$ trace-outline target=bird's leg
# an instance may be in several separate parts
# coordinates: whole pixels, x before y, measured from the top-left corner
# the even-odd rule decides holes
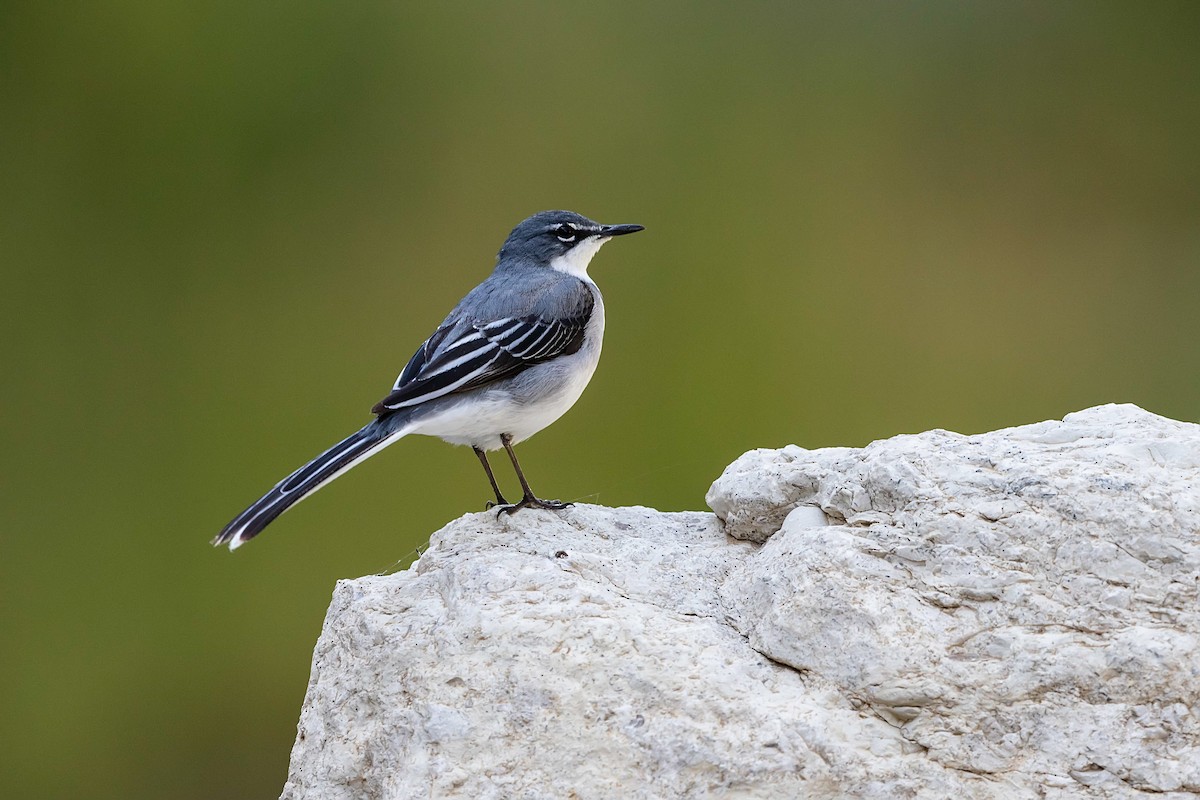
[[[509,456],[520,482],[523,492],[523,499],[516,504],[503,506],[498,513],[512,514],[521,509],[529,507],[553,510],[559,510],[569,507],[572,503],[565,503],[555,500],[543,500],[536,497],[533,493],[525,477],[514,452],[510,434],[501,434],[501,441]]]
[[[477,446],[472,448],[479,459],[485,471],[496,498],[495,502],[490,501],[486,504],[485,508],[489,509],[495,506],[505,506],[509,505],[508,501],[504,498],[494,476],[485,452]]]

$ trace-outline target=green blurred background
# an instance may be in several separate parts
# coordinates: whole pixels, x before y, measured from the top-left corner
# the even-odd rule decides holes
[[[407,358],[459,297],[486,274],[508,229],[537,209],[568,207],[607,222],[641,222],[648,232],[606,247],[591,268],[607,297],[609,327],[601,369],[576,410],[521,449],[533,484],[549,497],[700,510],[707,486],[734,457],[751,447],[852,445],[938,426],[968,433],[1041,420],[1104,402],[1129,401],[1177,419],[1197,419],[1200,316],[1200,3],[517,3],[7,2],[0,4],[0,340],[3,350],[0,660],[0,784],[8,797],[193,798],[274,796],[282,786],[315,641],[335,579],[402,568],[434,529],[487,500],[487,486],[471,451],[413,437],[335,483],[234,556],[206,544],[231,516],[301,462],[365,422]]]

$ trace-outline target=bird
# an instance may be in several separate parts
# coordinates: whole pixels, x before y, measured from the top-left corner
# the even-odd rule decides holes
[[[517,225],[503,242],[491,275],[469,292],[413,354],[386,396],[372,407],[373,420],[290,474],[226,525],[211,543],[234,550],[260,533],[275,518],[336,478],[405,436],[416,434],[438,437],[449,443],[471,447],[483,467],[496,500],[486,505],[498,514],[513,514],[525,508],[560,510],[571,504],[536,497],[514,453],[514,446],[552,424],[576,403],[592,377],[600,356],[605,323],[603,298],[587,270],[594,255],[609,239],[645,230],[637,224],[603,225],[570,210],[537,212]],[[486,453],[504,448],[524,492],[520,502],[508,503],[497,483]]]

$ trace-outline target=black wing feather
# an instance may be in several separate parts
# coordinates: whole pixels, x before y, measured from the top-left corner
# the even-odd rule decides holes
[[[581,314],[567,318],[545,319],[535,315],[466,324],[459,322],[444,325],[412,356],[390,394],[373,407],[373,412],[381,415],[444,396],[465,392],[517,374],[533,366],[560,356],[579,352],[595,304],[589,293]]]

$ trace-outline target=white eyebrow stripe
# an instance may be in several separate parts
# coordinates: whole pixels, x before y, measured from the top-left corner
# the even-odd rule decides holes
[[[599,232],[602,228],[601,226],[589,226],[571,222],[565,223],[556,223],[551,225],[550,229],[556,231],[560,231],[567,227],[575,231],[591,233]]]

